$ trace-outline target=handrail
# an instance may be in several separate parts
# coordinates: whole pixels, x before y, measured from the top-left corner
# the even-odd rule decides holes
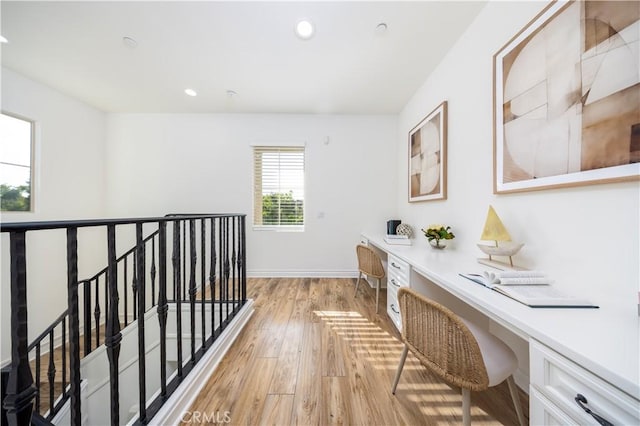
[[[147,424],[154,415],[228,326],[246,302],[246,214],[197,214],[183,213],[156,217],[0,223],[0,232],[9,234],[11,309],[11,363],[8,367],[8,386],[1,404],[10,425],[49,422],[64,405],[69,405],[71,425],[79,425],[81,421],[80,322],[84,321],[85,357],[92,349],[92,328],[95,332],[95,347],[103,345],[109,362],[110,416],[112,425],[119,424],[120,400],[119,388],[121,331],[120,316],[127,318],[128,306],[132,305],[133,321],[137,324],[138,346],[138,368],[139,394],[137,424]],[[27,238],[26,233],[53,229],[66,230],[67,308],[33,342],[27,342],[27,262]],[[107,266],[88,279],[78,279],[78,228],[106,227]],[[160,395],[148,390],[143,386],[150,374],[158,374],[156,363],[150,363],[154,371],[146,371],[145,322],[150,308],[155,308],[160,332]],[[135,244],[123,254],[116,256],[116,240],[121,224],[125,236],[129,236],[127,229],[135,228]],[[49,409],[44,418],[40,411],[40,396],[46,387],[41,388],[41,372],[44,376],[43,384],[49,383]],[[167,371],[167,356],[170,350],[176,350],[177,375]],[[55,342],[62,346],[62,363],[54,359]],[[35,351],[35,381],[29,363],[29,353]],[[41,352],[49,348],[48,362],[41,370]],[[54,396],[54,387],[62,377],[62,397]],[[177,349],[167,344],[167,336],[175,336]],[[147,224],[153,225],[149,235],[142,237]],[[168,315],[170,306],[175,306],[174,314]],[[51,250],[63,250],[62,246],[52,246]]]
[[[50,332],[56,328],[58,324],[59,324],[67,317],[68,313],[68,308],[42,332],[39,336],[32,340],[32,342],[28,345],[27,350],[30,351],[36,347],[36,345],[49,335]]]
[[[197,214],[173,215],[158,217],[132,218],[101,219],[67,220],[45,221],[23,222],[10,222],[4,223],[0,222],[0,232],[23,231],[45,230],[89,227],[113,225],[123,225],[132,224],[161,222],[159,223],[173,222],[181,220],[232,217],[246,217],[246,214],[240,213],[225,213],[223,214],[205,214],[201,215]]]

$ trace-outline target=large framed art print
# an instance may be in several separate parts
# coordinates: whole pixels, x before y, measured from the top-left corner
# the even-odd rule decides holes
[[[447,142],[447,102],[444,101],[415,126],[409,133],[409,202],[437,200],[446,199],[447,195],[446,177],[447,171],[446,148]]]
[[[587,1],[557,1],[550,4],[494,56],[494,193],[502,193],[638,179],[640,175],[640,8],[637,1]]]

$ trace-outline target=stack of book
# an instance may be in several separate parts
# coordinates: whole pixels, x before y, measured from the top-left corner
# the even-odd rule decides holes
[[[489,288],[528,306],[535,308],[595,308],[599,307],[586,300],[564,294],[551,285],[553,281],[544,273],[537,271],[514,271],[492,272],[486,271],[481,274],[473,273],[460,273],[461,276]]]
[[[384,239],[387,244],[398,245],[411,245],[411,241],[407,235],[403,235],[387,234],[384,238]]]

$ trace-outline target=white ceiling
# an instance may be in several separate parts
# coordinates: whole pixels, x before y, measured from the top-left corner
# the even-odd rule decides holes
[[[398,113],[486,3],[482,1],[336,2],[142,1],[101,2],[11,1],[0,2],[1,22],[0,32],[10,42],[1,45],[2,65],[107,112],[230,113],[313,113],[358,114]],[[300,18],[308,18],[316,25],[316,36],[305,42],[294,35],[293,27]],[[137,48],[126,47],[122,40],[126,35],[137,40]],[[384,21],[389,28],[384,34],[376,34],[375,27]],[[184,88],[192,88],[198,92],[198,97],[185,96]],[[228,89],[237,92],[236,96],[227,96]]]

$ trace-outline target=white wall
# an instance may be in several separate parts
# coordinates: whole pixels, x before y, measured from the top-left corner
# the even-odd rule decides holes
[[[456,235],[452,249],[462,251],[473,257],[484,257],[475,245],[479,239],[489,204],[493,205],[515,241],[525,242],[525,246],[513,259],[521,266],[547,271],[556,281],[556,285],[570,293],[585,296],[604,307],[617,310],[630,321],[637,320],[640,246],[639,203],[640,194],[638,182],[616,183],[503,195],[493,195],[492,122],[492,56],[548,3],[544,2],[490,2],[434,72],[406,106],[399,117],[399,131],[397,146],[397,200],[399,217],[418,229],[433,223],[445,223],[451,225]],[[407,203],[407,163],[408,131],[444,100],[448,100],[448,200],[417,203]]]
[[[101,217],[105,207],[104,189],[105,185],[104,162],[105,114],[49,88],[26,78],[6,68],[2,68],[1,110],[36,121],[35,157],[34,213],[2,213],[2,222],[14,222]],[[30,338],[36,337],[67,307],[65,231],[47,231],[39,234],[27,234],[28,272],[29,323],[28,328]],[[2,253],[1,292],[1,323],[2,339],[1,360],[6,360],[10,355],[10,338],[9,245],[8,236],[3,233],[1,244]],[[101,248],[87,242],[96,235],[94,231],[79,231],[79,247],[85,254],[80,258],[79,269],[80,276],[98,271],[95,254],[101,253]]]
[[[396,116],[253,115],[238,115],[115,114],[108,117],[107,165],[108,185],[108,214],[112,216],[143,216],[179,212],[220,212],[247,213],[247,269],[249,275],[288,276],[323,276],[353,275],[356,270],[355,245],[363,228],[372,227],[382,230],[395,209],[394,200],[395,176],[394,165],[397,122]],[[280,142],[306,143],[305,198],[306,223],[304,232],[282,232],[252,231],[252,144]]]
[[[2,215],[3,222],[114,217],[153,216],[173,212],[247,212],[248,271],[254,275],[354,275],[356,268],[354,247],[364,226],[382,228],[395,209],[393,193],[395,175],[388,159],[395,157],[396,116],[192,115],[108,115],[3,67],[2,72],[2,109],[36,121],[36,143],[35,212]],[[306,204],[307,224],[304,232],[253,232],[250,225],[252,206],[252,144],[277,141],[306,143]],[[39,334],[67,307],[65,231],[47,231],[43,233],[29,233],[27,241],[28,256],[29,340]],[[105,266],[104,231],[79,230],[79,276],[84,279]],[[10,312],[8,237],[2,235],[2,362],[9,358]]]

